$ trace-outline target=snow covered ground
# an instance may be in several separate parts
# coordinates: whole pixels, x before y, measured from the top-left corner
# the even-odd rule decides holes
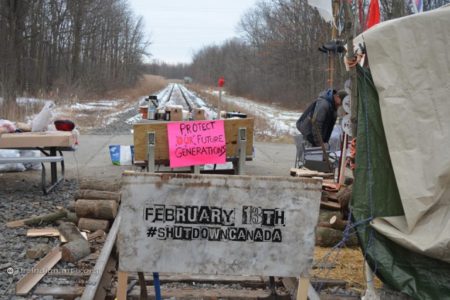
[[[249,99],[227,95],[224,91],[222,94],[222,102],[229,103],[241,108],[242,110],[247,112],[256,118],[260,118],[265,120],[268,126],[264,128],[256,128],[255,131],[260,134],[271,137],[277,137],[285,135],[293,136],[298,134],[295,124],[298,119],[301,115],[300,111],[289,110],[266,104],[262,104]],[[219,92],[217,91],[208,90],[207,93],[218,96]]]

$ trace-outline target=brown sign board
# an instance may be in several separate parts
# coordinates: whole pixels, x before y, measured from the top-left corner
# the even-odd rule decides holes
[[[167,133],[167,124],[170,122],[156,121],[147,121],[145,122],[135,124],[133,128],[134,148],[134,157],[135,161],[146,161],[148,158],[148,132],[155,132],[155,162],[159,164],[168,164],[169,160],[169,155]],[[246,119],[225,119],[224,124],[226,144],[226,151],[227,158],[233,158],[237,157],[238,133],[239,128],[246,128],[246,135],[247,139],[246,144],[246,158],[251,160],[253,152],[253,133],[254,119],[250,118]]]

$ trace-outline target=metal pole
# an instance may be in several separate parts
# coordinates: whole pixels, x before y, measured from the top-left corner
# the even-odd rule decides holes
[[[221,109],[222,95],[222,87],[219,87],[219,93],[218,108],[217,119],[218,119],[222,118],[220,116]]]
[[[238,174],[240,175],[244,175],[244,170],[246,158],[246,154],[247,136],[247,129],[243,127],[239,128],[238,135],[238,156],[239,154],[238,161]]]
[[[148,132],[148,156],[147,171],[150,172],[154,172],[155,170],[155,150],[156,136],[155,132]]]

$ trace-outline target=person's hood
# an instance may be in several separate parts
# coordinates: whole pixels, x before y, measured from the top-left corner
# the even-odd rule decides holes
[[[328,89],[328,90],[323,91],[319,94],[319,98],[325,99],[333,108],[334,109],[335,109],[335,105],[333,97],[333,91],[332,89]]]

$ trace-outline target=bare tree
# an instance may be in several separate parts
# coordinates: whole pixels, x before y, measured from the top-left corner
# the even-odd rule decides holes
[[[142,56],[149,44],[143,33],[142,19],[135,17],[129,8],[127,0],[0,0],[0,72],[0,90],[3,100],[2,111],[12,111],[6,107],[15,107],[15,96],[25,93],[31,94],[46,93],[57,90],[69,93],[85,94],[133,84],[142,71]],[[1,117],[6,117],[4,112]]]

